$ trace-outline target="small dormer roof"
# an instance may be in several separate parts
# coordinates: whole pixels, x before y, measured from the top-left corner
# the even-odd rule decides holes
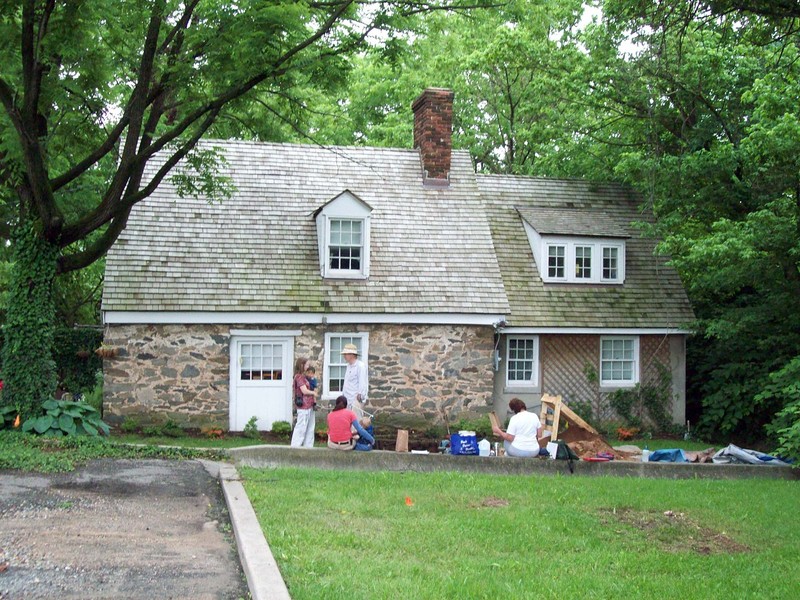
[[[358,196],[346,188],[345,190],[335,196],[314,211],[312,216],[315,218],[328,207],[334,205],[344,198],[349,198],[356,201],[362,205],[368,212],[372,212],[373,208]]]
[[[617,215],[599,211],[588,207],[523,207],[517,206],[516,210],[522,218],[541,235],[549,235],[587,237],[620,238],[629,238],[631,226]]]

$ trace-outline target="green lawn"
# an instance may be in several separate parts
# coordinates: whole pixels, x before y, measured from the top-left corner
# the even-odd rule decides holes
[[[797,482],[775,481],[664,480],[554,476],[495,476],[452,473],[421,474],[281,469],[241,469],[246,489],[294,600],[362,597],[388,599],[515,598],[682,599],[794,598],[800,586],[800,571],[797,566],[800,531]]]
[[[221,449],[242,447],[270,443],[261,440],[238,436],[220,438],[183,436],[178,437],[162,436],[149,436],[134,434],[113,433],[109,438],[112,442],[130,444],[159,445],[189,448],[212,448]],[[289,445],[288,437],[284,444]]]

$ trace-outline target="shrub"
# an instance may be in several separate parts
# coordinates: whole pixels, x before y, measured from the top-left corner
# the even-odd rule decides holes
[[[135,433],[139,431],[140,427],[140,423],[136,417],[126,417],[120,425],[120,430],[125,433]]]
[[[451,431],[455,432],[463,430],[474,431],[479,439],[482,438],[487,438],[493,435],[490,422],[488,416],[475,419],[469,419],[461,418],[451,427]]]
[[[103,375],[102,370],[96,370],[94,378],[94,386],[88,391],[83,394],[83,401],[85,402],[97,410],[102,417],[103,413]]]
[[[257,416],[252,416],[249,420],[245,426],[243,430],[243,436],[254,439],[260,439],[261,436],[257,424]]]
[[[778,444],[777,453],[800,462],[800,355],[792,360],[779,370],[770,374],[769,383],[755,398],[756,402],[759,406],[782,405],[782,409],[778,411],[773,420],[766,428],[768,434]]]
[[[97,410],[83,402],[47,400],[42,406],[45,411],[44,415],[27,419],[22,425],[22,431],[28,433],[34,433],[59,437],[70,435],[84,435],[95,436],[109,433],[109,426],[103,422]]]
[[[277,421],[273,423],[271,431],[274,434],[288,437],[291,433],[292,429],[290,423],[286,421]]]
[[[15,406],[0,406],[0,430],[5,429],[12,429],[18,414],[18,411]]]

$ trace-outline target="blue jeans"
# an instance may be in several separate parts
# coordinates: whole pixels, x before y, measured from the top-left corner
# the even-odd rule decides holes
[[[351,424],[356,430],[360,437],[357,441],[354,449],[358,451],[367,451],[371,450],[375,442],[374,437],[366,430],[361,425],[357,419]]]

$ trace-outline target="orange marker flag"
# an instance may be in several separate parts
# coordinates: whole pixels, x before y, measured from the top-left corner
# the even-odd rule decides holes
[[[405,504],[408,506],[413,506],[413,502],[411,498],[407,496],[405,499]]]
[[[20,425],[20,417],[19,413],[16,417],[16,418],[13,425],[14,428],[18,428]]]

